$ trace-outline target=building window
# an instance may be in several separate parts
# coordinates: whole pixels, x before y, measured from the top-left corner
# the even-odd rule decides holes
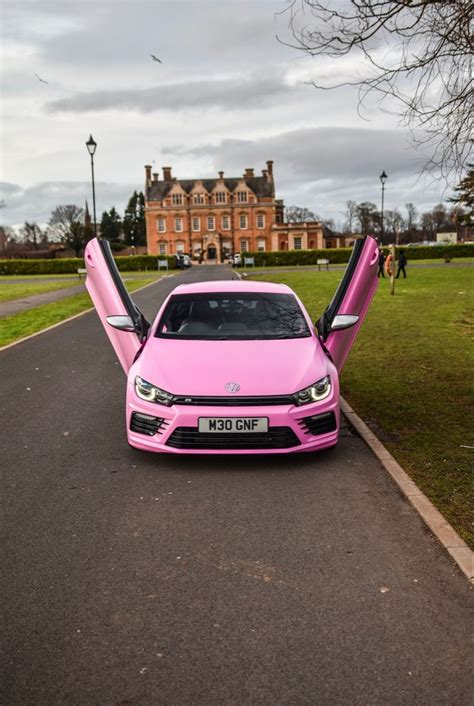
[[[172,196],[172,205],[182,205],[183,199],[182,194],[180,193],[173,193]]]
[[[215,229],[215,220],[214,216],[208,216],[207,219],[207,229],[210,231],[214,231]]]
[[[200,218],[198,217],[193,217],[192,220],[192,230],[195,232],[199,232],[200,230]]]
[[[176,244],[176,253],[183,253],[184,251],[184,242],[180,241],[177,241]]]
[[[247,203],[248,199],[248,195],[246,191],[238,191],[237,194],[237,201],[240,203]]]
[[[159,254],[161,255],[165,255],[167,254],[166,249],[167,251],[167,247],[166,243],[159,243]]]
[[[240,241],[240,251],[243,252],[248,252],[248,241],[244,239],[243,239],[241,240]]]
[[[218,191],[219,192],[215,192],[215,202],[217,203],[221,203],[225,204],[226,202],[226,192]]]
[[[228,215],[223,215],[222,218],[222,229],[225,230],[230,230],[230,216]]]
[[[256,225],[258,229],[264,229],[265,227],[265,215],[263,214],[257,214],[256,219]]]
[[[166,231],[166,223],[165,218],[159,217],[161,218],[157,218],[157,231],[161,233],[167,232]]]
[[[183,230],[183,222],[182,218],[175,218],[175,231],[178,232],[182,232]]]
[[[204,195],[199,193],[194,195],[194,203],[200,205],[204,204],[205,203],[205,199]]]
[[[246,214],[240,214],[239,219],[239,225],[240,229],[247,229],[248,227],[248,218]]]
[[[294,249],[297,250],[301,250],[302,248],[302,238],[300,237],[294,237]]]
[[[264,238],[259,238],[257,241],[257,250],[260,252],[265,252],[266,248],[266,242]]]

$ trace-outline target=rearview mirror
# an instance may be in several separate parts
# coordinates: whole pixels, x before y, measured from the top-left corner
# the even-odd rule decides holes
[[[106,320],[109,325],[119,330],[129,332],[134,332],[136,331],[134,323],[131,317],[123,315],[106,316]]]
[[[355,325],[359,321],[359,317],[355,315],[349,315],[336,315],[333,320],[331,324],[330,329],[332,331],[347,329]]]

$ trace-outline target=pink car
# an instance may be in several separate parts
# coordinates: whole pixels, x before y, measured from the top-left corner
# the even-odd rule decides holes
[[[356,240],[350,261],[333,299],[315,326],[295,293],[285,285],[253,281],[225,280],[180,285],[173,290],[160,309],[153,324],[148,323],[131,299],[118,272],[107,241],[96,239],[89,242],[85,254],[87,273],[86,285],[108,336],[127,376],[126,425],[129,445],[139,449],[157,452],[218,454],[227,453],[256,454],[312,451],[331,447],[337,443],[340,423],[339,398],[339,375],[377,287],[378,246],[372,237]]]

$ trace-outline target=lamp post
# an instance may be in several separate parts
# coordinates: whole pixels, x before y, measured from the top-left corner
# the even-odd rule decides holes
[[[97,226],[96,211],[95,190],[94,167],[94,155],[96,150],[97,144],[93,138],[91,134],[89,140],[85,143],[91,158],[92,187],[93,201],[94,232],[96,238],[97,236]]]
[[[388,177],[384,170],[380,176],[380,180],[382,185],[381,210],[381,245],[383,245],[384,237],[384,197],[385,183]]]

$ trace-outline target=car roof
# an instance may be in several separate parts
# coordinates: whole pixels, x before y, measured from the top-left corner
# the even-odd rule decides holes
[[[199,293],[216,293],[220,292],[224,293],[233,292],[249,292],[256,293],[260,292],[267,293],[293,293],[292,289],[286,285],[277,283],[254,281],[232,280],[212,280],[178,285],[172,292],[172,294]]]

